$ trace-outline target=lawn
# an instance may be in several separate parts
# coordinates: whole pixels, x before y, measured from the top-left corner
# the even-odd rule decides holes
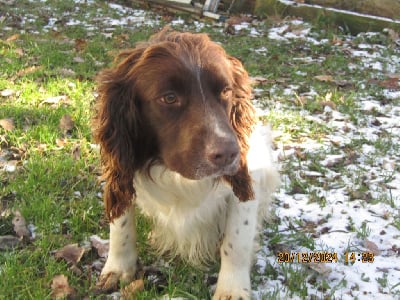
[[[400,61],[399,34],[390,30],[377,33],[363,33],[353,36],[325,20],[320,19],[311,24],[295,19],[254,19],[246,16],[234,19],[229,26],[208,20],[197,20],[188,15],[146,11],[127,3],[91,0],[1,1],[0,11],[0,299],[53,299],[64,293],[78,299],[99,298],[92,291],[105,260],[100,248],[105,242],[93,236],[108,239],[108,226],[103,209],[98,146],[92,142],[91,120],[96,99],[95,74],[111,64],[114,54],[155,33],[167,24],[180,31],[205,32],[243,62],[254,81],[254,100],[263,123],[271,125],[275,133],[275,158],[279,162],[282,181],[272,208],[273,217],[262,232],[262,244],[257,254],[252,275],[254,299],[398,299],[400,294]],[[138,299],[181,297],[185,299],[209,299],[216,280],[218,265],[205,270],[197,270],[178,261],[166,261],[153,255],[146,243],[150,221],[138,218],[141,261],[145,267],[144,290],[136,295]],[[322,252],[329,254],[335,262],[309,263],[301,261],[302,255]]]

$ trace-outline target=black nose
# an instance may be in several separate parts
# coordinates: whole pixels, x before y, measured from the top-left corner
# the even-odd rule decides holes
[[[209,145],[207,152],[207,156],[209,161],[215,166],[221,168],[228,166],[237,161],[240,154],[239,147],[236,140],[232,140],[221,140],[217,142],[213,145]]]

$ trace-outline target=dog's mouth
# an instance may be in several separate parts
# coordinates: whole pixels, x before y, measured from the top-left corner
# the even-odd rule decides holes
[[[178,173],[184,177],[193,180],[200,180],[206,178],[216,178],[224,176],[233,176],[238,172],[240,164],[240,158],[238,157],[233,161],[228,164],[221,166],[222,165],[217,166],[208,162],[203,162],[199,164],[190,166],[187,163],[186,168],[178,168],[168,167]]]

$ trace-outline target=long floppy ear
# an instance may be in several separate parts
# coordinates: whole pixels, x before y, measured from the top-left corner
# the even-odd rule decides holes
[[[251,102],[251,90],[250,81],[247,73],[240,61],[233,57],[228,57],[230,62],[234,77],[233,98],[233,106],[230,117],[231,124],[237,134],[241,158],[239,170],[234,176],[225,176],[225,179],[231,184],[234,194],[238,197],[240,201],[245,201],[254,199],[254,193],[252,185],[252,180],[248,170],[247,161],[246,157],[249,149],[249,139],[256,122],[256,117],[255,110]]]
[[[120,54],[117,59],[120,62],[113,68],[104,70],[97,76],[99,97],[98,99],[96,115],[93,121],[94,128],[93,135],[96,142],[100,144],[101,157],[103,168],[103,179],[105,180],[104,193],[104,201],[106,213],[110,221],[122,215],[126,208],[130,206],[135,195],[135,190],[133,184],[133,179],[135,171],[140,168],[143,160],[137,152],[134,146],[140,145],[140,121],[137,109],[137,100],[133,89],[134,79],[130,74],[132,69],[144,50],[138,47],[138,49],[128,50]]]

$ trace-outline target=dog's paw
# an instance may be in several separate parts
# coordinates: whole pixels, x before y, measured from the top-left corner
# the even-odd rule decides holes
[[[120,275],[116,273],[111,272],[101,275],[95,287],[95,291],[99,293],[103,292],[104,293],[111,292],[117,290],[119,286],[120,276]]]
[[[228,291],[224,291],[218,290],[216,291],[213,297],[213,300],[248,300],[250,299],[249,290],[246,288],[237,289],[233,289]]]
[[[109,264],[106,264],[94,289],[95,293],[99,294],[100,293],[107,293],[118,290],[120,284],[125,285],[131,283],[135,278],[136,271],[137,269],[136,265],[129,268],[111,268]]]
[[[215,292],[212,300],[249,300],[251,297],[251,290],[250,277],[246,271],[240,272],[241,271],[231,272],[226,272],[222,269],[219,275],[217,284]]]

